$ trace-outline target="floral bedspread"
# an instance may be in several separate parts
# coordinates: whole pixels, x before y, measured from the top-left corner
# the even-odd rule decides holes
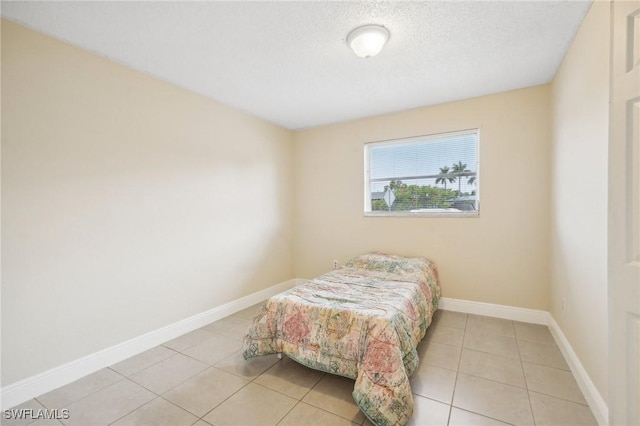
[[[413,401],[409,379],[419,363],[416,347],[424,335],[438,304],[440,293],[436,266],[427,259],[402,257],[378,254],[367,254],[353,259],[343,267],[316,278],[269,299],[255,319],[244,340],[243,355],[245,359],[265,354],[282,353],[307,367],[355,379],[353,399],[371,421],[377,425],[405,425],[413,414]]]

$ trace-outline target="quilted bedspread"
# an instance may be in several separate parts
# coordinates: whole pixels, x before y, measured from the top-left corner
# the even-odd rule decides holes
[[[362,411],[376,425],[405,425],[413,414],[413,401],[409,379],[419,363],[416,347],[424,335],[438,304],[440,293],[436,266],[427,259],[402,257],[378,254],[367,254],[354,259],[341,268],[304,283],[269,299],[255,319],[244,340],[243,354],[245,359],[265,354],[282,353],[296,361],[311,368],[355,379],[353,398]]]

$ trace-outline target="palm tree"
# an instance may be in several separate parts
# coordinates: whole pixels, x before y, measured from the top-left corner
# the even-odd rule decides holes
[[[394,191],[395,191],[402,188],[406,188],[408,186],[405,184],[400,180],[392,179],[394,180],[391,180],[388,186],[385,186],[385,190],[389,188]]]
[[[446,186],[448,180],[451,183],[455,182],[455,178],[448,175],[450,171],[449,166],[444,166],[446,167],[440,168],[440,177],[437,178],[435,182],[436,184],[443,183],[445,191],[447,189]]]
[[[471,171],[467,169],[467,165],[463,163],[459,160],[457,164],[453,164],[452,169],[453,174],[458,174],[470,172]],[[461,193],[461,187],[462,176],[457,177],[459,185],[458,194],[459,196]]]
[[[476,176],[471,176],[467,178],[469,179],[468,180],[467,183],[470,184],[475,184],[476,178]]]

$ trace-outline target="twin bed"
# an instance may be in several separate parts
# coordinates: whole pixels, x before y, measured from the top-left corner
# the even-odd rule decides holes
[[[269,299],[253,322],[244,341],[243,353],[244,359],[275,353],[283,354],[308,367],[330,373],[355,379],[353,398],[363,412],[377,426],[407,424],[413,413],[413,401],[409,379],[419,363],[416,347],[423,337],[437,307],[440,294],[437,269],[431,261],[421,258],[409,258],[373,253],[356,257],[342,267],[304,283]]]

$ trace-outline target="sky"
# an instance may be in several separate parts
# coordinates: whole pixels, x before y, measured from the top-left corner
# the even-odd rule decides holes
[[[377,143],[369,145],[370,179],[414,176],[435,175],[440,173],[440,168],[447,166],[451,169],[454,163],[460,161],[467,166],[468,170],[477,172],[477,133],[447,134],[414,138],[402,143]],[[439,187],[443,187],[442,183],[435,185],[435,178],[424,180],[403,180],[403,183],[424,185],[428,184]],[[371,192],[384,191],[384,187],[389,181],[371,182]],[[470,192],[478,187],[474,185],[468,185],[466,176],[462,181],[461,192]],[[447,182],[447,188],[458,189],[458,182],[452,183]]]

